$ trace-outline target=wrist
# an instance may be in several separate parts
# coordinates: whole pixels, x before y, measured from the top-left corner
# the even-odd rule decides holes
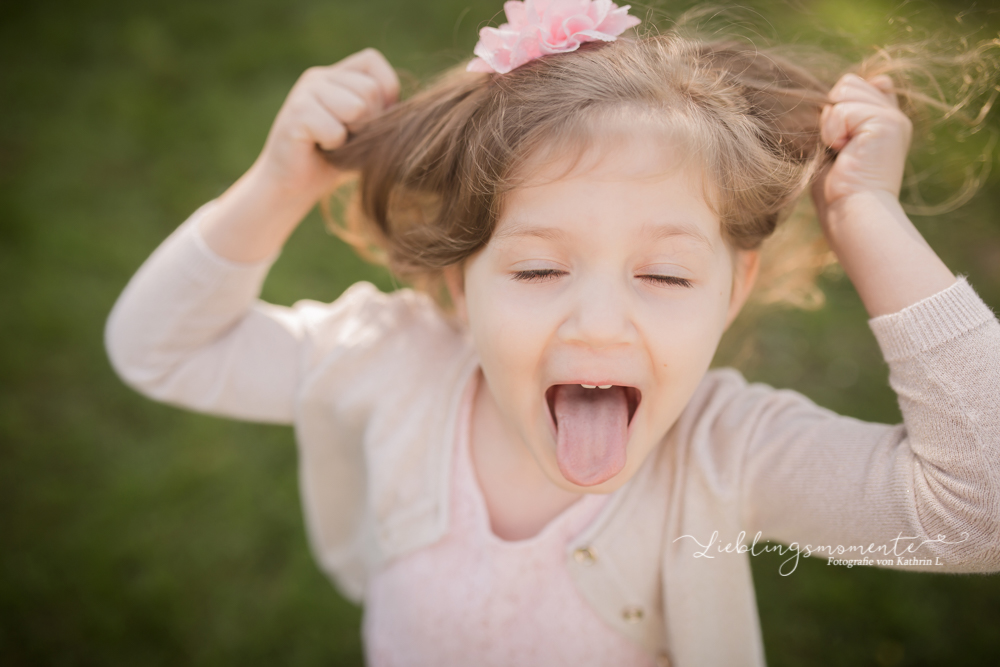
[[[274,177],[268,167],[258,159],[225,194],[233,190],[233,195],[253,201],[255,205],[273,212],[300,211],[303,217],[316,203],[322,194],[305,187],[298,183]]]
[[[845,194],[826,204],[824,226],[828,237],[851,232],[851,227],[861,224],[870,224],[872,220],[898,221],[900,217],[906,217],[897,194],[886,190],[873,189],[869,190],[860,190]],[[836,239],[830,238],[831,243]]]
[[[259,261],[276,254],[299,223],[311,210],[317,199],[299,189],[283,187],[258,169],[252,167],[218,198],[217,203],[201,222],[200,229],[204,241],[215,253],[227,260],[245,263]]]
[[[858,291],[871,317],[898,311],[953,284],[955,277],[933,250],[906,215],[896,195],[884,190],[858,191],[830,203],[824,225],[824,231],[830,246]]]

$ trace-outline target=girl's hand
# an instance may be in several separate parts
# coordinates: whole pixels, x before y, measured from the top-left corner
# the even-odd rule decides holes
[[[297,80],[283,104],[270,130],[263,150],[252,168],[256,172],[258,184],[262,181],[295,198],[315,201],[332,187],[338,171],[315,148],[334,149],[346,142],[350,126],[376,116],[398,99],[399,83],[396,73],[381,53],[372,47],[349,56],[330,66],[308,68]]]
[[[274,256],[295,228],[321,197],[330,192],[339,173],[316,148],[334,149],[345,143],[350,126],[375,116],[397,100],[400,84],[393,69],[377,50],[367,49],[354,54],[331,66],[309,68],[297,81],[282,106],[272,126],[262,151],[250,169],[217,199],[214,207],[201,219],[201,234],[211,250],[224,258],[237,262],[253,262]]]
[[[906,157],[912,133],[912,123],[900,110],[891,79],[883,75],[867,81],[854,74],[847,74],[830,90],[829,99],[834,103],[823,108],[820,123],[822,140],[839,154],[823,179],[818,179],[812,193],[821,221],[826,230],[829,209],[842,206],[844,199],[862,193],[887,193],[897,200],[899,196]]]
[[[825,236],[843,268],[855,286],[871,317],[897,312],[954,284],[956,278],[927,243],[906,215],[898,200],[913,125],[899,109],[890,78],[882,76],[866,81],[855,75],[846,75],[831,89],[830,98],[833,103],[824,108],[821,117],[821,137],[838,154],[831,167],[814,182],[813,197]]]

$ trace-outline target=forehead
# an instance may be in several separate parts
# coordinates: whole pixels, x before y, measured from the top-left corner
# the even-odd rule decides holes
[[[514,167],[512,182],[517,185],[530,185],[591,171],[609,159],[621,158],[615,166],[619,175],[631,178],[669,175],[679,168],[701,170],[701,165],[696,156],[701,152],[696,144],[694,128],[673,114],[655,114],[646,109],[623,108],[594,111],[567,119],[544,138],[527,147],[526,154]]]
[[[704,171],[690,146],[663,127],[618,127],[607,128],[574,145],[561,142],[550,143],[526,161],[520,171],[515,186],[505,196],[493,239],[500,241],[528,236],[557,240],[566,238],[576,232],[610,226],[619,232],[634,231],[652,239],[687,237],[712,248],[722,243],[718,217],[709,201]]]

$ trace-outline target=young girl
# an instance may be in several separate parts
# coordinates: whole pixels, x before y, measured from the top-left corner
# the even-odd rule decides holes
[[[607,0],[506,2],[508,24],[482,32],[475,59],[399,105],[397,76],[379,53],[369,49],[303,74],[282,106],[258,160],[229,190],[194,213],[146,262],[124,291],[109,319],[106,346],[122,379],[155,399],[234,418],[294,424],[301,451],[301,489],[311,544],[322,567],[347,596],[365,604],[364,640],[371,665],[759,665],[765,662],[748,557],[783,542],[795,557],[875,558],[901,568],[962,572],[1000,570],[1000,324],[966,281],[953,275],[910,223],[897,200],[911,131],[890,77],[845,75],[831,87],[789,60],[739,41],[701,42],[670,32],[648,38],[615,38],[639,22]],[[708,370],[721,335],[737,315],[756,279],[761,245],[811,185],[825,237],[866,305],[905,419],[899,426],[875,424],[833,414],[794,392],[749,384],[733,369]],[[424,288],[384,294],[360,282],[331,304],[303,301],[288,309],[257,301],[262,282],[286,238],[315,203],[332,192],[345,174],[358,174],[356,241],[373,245],[396,272]],[[444,283],[452,315],[435,303]]]

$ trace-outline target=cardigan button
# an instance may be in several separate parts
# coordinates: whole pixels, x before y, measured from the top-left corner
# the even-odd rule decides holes
[[[656,663],[657,667],[671,667],[671,662],[669,656],[666,651],[662,651],[657,654],[656,659]]]
[[[622,611],[622,618],[628,623],[632,624],[640,622],[644,616],[644,611],[641,607],[635,606],[627,606]]]
[[[580,563],[587,565],[591,565],[595,563],[597,559],[596,554],[591,547],[583,547],[575,549],[573,556],[575,560]]]

